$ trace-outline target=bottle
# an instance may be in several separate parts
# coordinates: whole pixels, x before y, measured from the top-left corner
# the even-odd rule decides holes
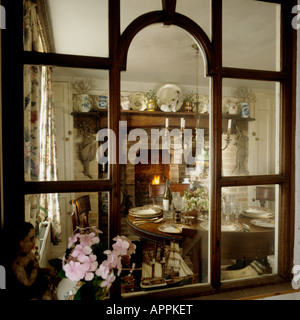
[[[172,196],[170,188],[170,184],[169,179],[166,179],[166,185],[165,190],[163,196],[163,210],[165,211],[169,211],[170,209],[172,198]]]

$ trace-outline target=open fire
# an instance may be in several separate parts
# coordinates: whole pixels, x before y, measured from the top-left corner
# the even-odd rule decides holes
[[[158,175],[154,175],[154,177],[152,181],[152,185],[159,185],[160,183],[160,176]]]

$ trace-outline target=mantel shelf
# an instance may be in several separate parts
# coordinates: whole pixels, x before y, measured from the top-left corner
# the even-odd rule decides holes
[[[121,115],[120,119],[123,121],[127,121],[127,128],[164,128],[166,119],[167,117],[169,120],[169,128],[180,128],[181,117],[185,119],[185,128],[195,128],[196,124],[196,114],[192,112],[173,112],[151,111],[121,110]],[[79,118],[93,118],[97,119],[99,128],[103,128],[107,127],[107,123],[108,109],[102,109],[102,110],[86,112],[72,112],[71,114],[78,119]],[[240,122],[245,123],[251,121],[255,121],[255,118],[243,118],[238,114],[222,114],[222,125],[224,130],[226,130],[229,118],[233,120],[232,127],[234,128],[236,122]],[[198,121],[199,123],[199,127],[205,129],[209,128],[209,113],[201,113]]]

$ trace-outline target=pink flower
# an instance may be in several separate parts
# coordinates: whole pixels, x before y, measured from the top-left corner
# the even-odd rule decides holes
[[[70,249],[72,245],[77,242],[78,239],[77,234],[74,234],[73,237],[69,237],[68,249],[69,247]]]
[[[75,262],[71,260],[71,261],[66,264],[63,266],[63,270],[64,270],[66,275],[70,280],[74,281],[78,281],[84,278],[86,272],[83,269],[80,263],[79,262]]]
[[[100,240],[98,236],[93,232],[88,234],[84,234],[78,235],[80,242],[83,246],[88,246],[90,247],[94,244],[96,244],[100,242]]]
[[[118,236],[113,239],[113,240],[117,242],[112,246],[114,250],[118,251],[121,255],[130,255],[133,253],[135,253],[135,249],[136,247],[130,240],[123,236]]]
[[[111,274],[108,274],[105,280],[105,281],[102,282],[100,286],[103,287],[107,286],[108,290],[110,288],[112,284],[115,280],[116,278],[113,272],[109,273]]]
[[[121,258],[118,251],[113,251],[107,250],[103,252],[108,255],[107,261],[108,265],[112,268],[117,268],[118,270],[118,275],[119,275],[122,269]]]
[[[106,279],[110,271],[110,268],[108,263],[105,259],[105,261],[103,261],[99,268],[95,272],[97,276],[102,277],[104,279]]]
[[[112,245],[113,249],[120,253],[122,255],[127,255],[127,251],[129,247],[129,242],[123,239],[119,236],[118,236],[112,240],[116,241],[116,243]]]
[[[91,248],[87,246],[77,245],[76,245],[71,254],[71,256],[78,259],[81,255],[87,255],[91,254],[92,250]]]

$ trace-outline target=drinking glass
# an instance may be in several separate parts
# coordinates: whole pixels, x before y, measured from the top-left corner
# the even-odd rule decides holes
[[[225,216],[225,221],[228,221],[226,222],[230,221],[230,217],[232,213],[232,203],[226,202],[225,201],[222,205],[222,209],[223,213]]]
[[[179,192],[177,196],[176,194],[175,199],[173,199],[173,203],[175,208],[175,221],[173,222],[179,223],[180,217],[184,208],[184,197],[181,197],[180,194]]]
[[[238,222],[238,218],[239,216],[242,212],[242,208],[240,204],[236,203],[235,203],[233,207],[233,212],[235,217],[235,221],[236,223]]]

